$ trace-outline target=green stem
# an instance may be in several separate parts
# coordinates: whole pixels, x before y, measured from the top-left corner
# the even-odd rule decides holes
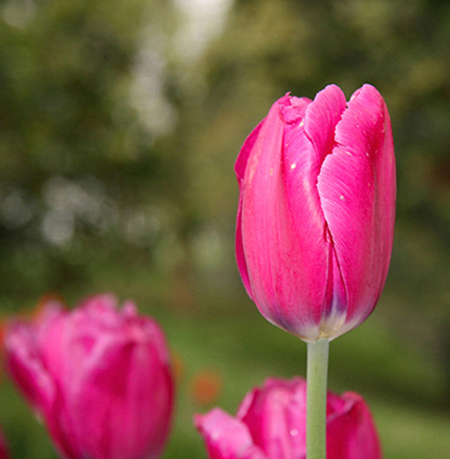
[[[306,435],[306,441],[307,459],[326,459],[326,412],[327,390],[328,357],[329,351],[329,339],[320,339],[314,342],[308,343],[307,362],[307,412]]]

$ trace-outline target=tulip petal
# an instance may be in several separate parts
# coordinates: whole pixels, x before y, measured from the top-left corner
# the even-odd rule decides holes
[[[44,305],[41,313],[35,323],[17,322],[8,327],[5,339],[8,364],[8,368],[13,378],[28,399],[38,415],[45,419],[49,431],[58,448],[66,458],[73,459],[80,457],[80,453],[71,439],[71,433],[66,432],[59,419],[60,412],[64,410],[65,402],[64,397],[61,392],[59,383],[63,377],[63,361],[69,359],[64,359],[60,356],[61,342],[58,337],[62,336],[61,332],[63,327],[65,313],[61,306],[52,301]],[[51,343],[50,347],[46,345],[46,340]]]
[[[241,149],[235,164],[235,172],[241,193],[238,206],[236,229],[236,257],[238,268],[240,272],[244,286],[251,298],[251,291],[249,278],[245,256],[243,247],[241,223],[242,219],[242,193],[244,186],[245,171],[246,169],[249,157],[265,119],[263,119],[248,136]]]
[[[248,427],[254,441],[267,455],[268,459],[295,459],[304,457],[306,453],[306,382],[300,378],[295,378],[288,380],[269,378],[262,388],[257,388],[247,395],[240,407],[237,415]]]
[[[34,409],[41,409],[46,413],[51,412],[56,395],[56,388],[52,379],[42,362],[40,355],[40,350],[36,341],[35,335],[30,324],[13,323],[9,326],[5,338],[5,346],[7,354],[7,365],[9,369],[14,368],[14,372],[10,370],[15,381],[30,402]]]
[[[270,290],[269,296],[274,294],[272,280],[270,272],[256,276],[250,280],[249,275],[249,264],[253,272],[260,267],[264,270],[264,262],[272,250],[266,239],[262,239],[258,236],[273,232],[271,227],[272,219],[267,219],[267,215],[262,214],[261,209],[271,206],[271,189],[276,179],[273,168],[277,165],[277,158],[271,159],[268,153],[272,151],[280,152],[283,138],[283,123],[279,110],[278,104],[274,104],[268,115],[252,133],[244,144],[238,157],[235,168],[241,188],[237,226],[236,250],[239,269],[249,296],[259,305],[265,306],[268,302],[263,299],[257,302],[258,288],[253,282],[266,284]],[[248,243],[244,248],[243,241],[250,238],[255,242],[251,247]],[[258,225],[267,230],[260,232],[253,231]],[[259,251],[264,259],[259,261],[258,256]],[[281,100],[287,99],[286,95]]]
[[[344,94],[338,86],[334,85],[329,85],[319,92],[318,92],[312,104],[308,106],[304,119],[305,133],[312,143],[314,148],[316,165],[315,171],[316,181],[321,166],[326,156],[331,153],[334,145],[335,128],[341,117],[346,107],[346,99]]]
[[[52,300],[44,305],[35,323],[15,320],[9,324],[5,337],[5,343],[8,366],[13,377],[34,408],[39,409],[46,413],[51,411],[57,397],[57,387],[52,376],[51,363],[53,357],[57,359],[57,351],[60,344],[55,335],[50,338],[52,345],[48,352],[43,352],[44,343],[55,328],[55,324],[59,324],[65,315],[62,305]]]
[[[209,457],[211,459],[268,459],[261,449],[253,444],[253,440],[246,425],[239,420],[216,408],[205,415],[194,415],[194,421],[195,427],[201,434],[205,440]]]
[[[386,279],[392,246],[395,205],[395,165],[391,130],[388,112],[381,96],[373,86],[364,85],[351,99],[346,110],[336,128],[335,145],[331,154],[325,158],[318,179],[318,188],[324,214],[332,238],[340,273],[346,288],[347,299],[346,310],[347,315],[345,324],[333,338],[353,328],[364,320],[373,309]]]
[[[108,332],[105,330],[97,340],[96,347],[91,350],[91,356],[85,361],[82,369],[69,387],[67,395],[68,407],[66,415],[70,417],[71,425],[79,428],[76,432],[77,442],[88,456],[100,459],[119,459],[125,457],[157,457],[165,442],[169,425],[167,420],[171,413],[173,397],[170,372],[166,362],[159,361],[160,353],[153,348],[153,336],[140,334],[131,330],[120,329]],[[92,412],[92,405],[97,408]],[[151,408],[151,416],[147,410]],[[108,362],[108,366],[101,363]]]
[[[246,189],[253,186],[247,183],[247,180],[252,180],[255,168],[256,168],[261,154],[262,138],[267,142],[270,142],[270,147],[277,147],[281,141],[282,129],[282,124],[275,110],[272,110],[265,119],[262,120],[257,127],[253,130],[244,143],[237,158],[235,166],[235,171],[240,189],[240,197],[238,206],[238,210],[236,230],[236,252],[237,264],[245,287],[250,297],[253,298],[251,285],[248,271],[246,255],[244,249],[242,237],[243,228],[242,223],[244,200],[244,196],[246,196]],[[271,125],[272,121],[276,123],[278,130],[275,128],[271,130],[270,135],[267,135],[267,124]]]
[[[352,392],[346,392],[341,397],[333,396],[337,399],[340,398],[341,404],[340,408],[327,416],[327,459],[382,459],[381,447],[374,422],[369,409],[367,405],[360,395]]]
[[[257,140],[261,128],[267,119],[265,117],[252,131],[245,141],[241,149],[235,164],[235,173],[240,187],[243,186],[243,182],[245,177],[245,173],[248,161],[254,145]]]

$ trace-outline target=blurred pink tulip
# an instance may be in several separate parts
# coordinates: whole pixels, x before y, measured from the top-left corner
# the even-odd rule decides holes
[[[285,95],[274,104],[266,117],[252,132],[242,147],[235,166],[240,192],[236,239],[237,262],[246,290],[267,320],[309,342],[322,338],[332,339],[360,325],[373,310],[385,283],[389,265],[393,240],[396,186],[394,149],[389,115],[383,98],[373,86],[367,84],[355,92],[347,104],[342,91],[335,85],[328,86],[316,95],[314,101]]]
[[[173,384],[169,363],[168,351],[161,328],[151,319],[138,315],[134,304],[127,301],[122,310],[118,309],[115,298],[107,294],[90,298],[70,313],[57,302],[51,300],[44,305],[40,314],[31,322],[20,321],[10,324],[6,332],[5,341],[7,363],[10,373],[39,416],[43,419],[55,444],[63,457],[69,459],[152,459],[160,456],[170,428],[173,400]]]
[[[235,418],[217,408],[204,415],[195,415],[194,422],[196,427],[204,438],[210,459],[306,459],[306,382],[300,378],[285,380],[272,378],[267,380],[262,388],[253,389],[244,399]],[[327,459],[381,459],[382,455],[377,433],[369,408],[360,395],[348,391],[341,396],[329,392],[327,400]]]

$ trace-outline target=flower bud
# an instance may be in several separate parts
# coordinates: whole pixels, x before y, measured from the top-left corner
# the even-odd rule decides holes
[[[169,363],[168,351],[161,328],[150,318],[139,316],[133,303],[127,302],[121,310],[117,308],[115,299],[107,294],[90,298],[70,313],[56,302],[48,301],[33,322],[17,321],[8,327],[5,338],[7,365],[13,378],[36,412],[44,421],[53,440],[62,456],[68,459],[152,459],[160,456],[169,431],[173,404],[173,384]]]
[[[288,380],[271,378],[266,381],[262,388],[257,388],[248,393],[241,405],[235,418],[217,408],[204,415],[196,415],[194,419],[195,424],[205,441],[209,459],[306,459],[306,382],[299,377]],[[329,391],[327,399],[327,459],[381,459],[382,455],[377,432],[369,409],[362,397],[355,393],[349,392],[339,396]]]
[[[366,319],[373,309],[381,293],[387,276],[393,241],[396,185],[394,149],[389,115],[383,98],[373,86],[367,84],[355,92],[348,103],[342,91],[335,85],[328,86],[312,100],[287,95],[275,102],[266,118],[253,130],[241,149],[235,168],[240,190],[236,237],[236,251],[238,267],[247,292],[267,320],[309,342],[322,338],[332,339],[356,327]]]

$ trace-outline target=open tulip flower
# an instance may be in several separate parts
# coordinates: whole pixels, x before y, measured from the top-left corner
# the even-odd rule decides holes
[[[133,303],[127,302],[122,309],[118,309],[114,297],[107,295],[91,297],[70,313],[56,302],[49,300],[43,307],[38,317],[31,322],[17,321],[7,328],[5,339],[7,366],[15,381],[35,410],[44,421],[62,457],[69,459],[152,459],[160,456],[169,431],[173,404],[173,383],[169,365],[168,351],[161,328],[151,319],[138,315]]]
[[[204,438],[210,459],[306,459],[305,435],[306,419],[306,382],[300,378],[286,380],[271,378],[266,381],[263,387],[252,390],[243,400],[236,417],[231,416],[217,407],[205,415],[196,415],[194,419],[196,427]],[[382,455],[376,429],[369,409],[362,397],[349,391],[341,396],[329,392],[327,399],[327,459],[381,459]]]
[[[275,102],[266,118],[253,130],[241,149],[235,168],[240,190],[236,240],[237,262],[246,290],[266,319],[310,343],[324,337],[330,340],[354,328],[364,321],[374,308],[386,280],[393,241],[396,190],[394,149],[389,115],[383,98],[373,86],[366,84],[354,93],[348,104],[342,91],[335,85],[328,86],[312,100],[287,95]]]

